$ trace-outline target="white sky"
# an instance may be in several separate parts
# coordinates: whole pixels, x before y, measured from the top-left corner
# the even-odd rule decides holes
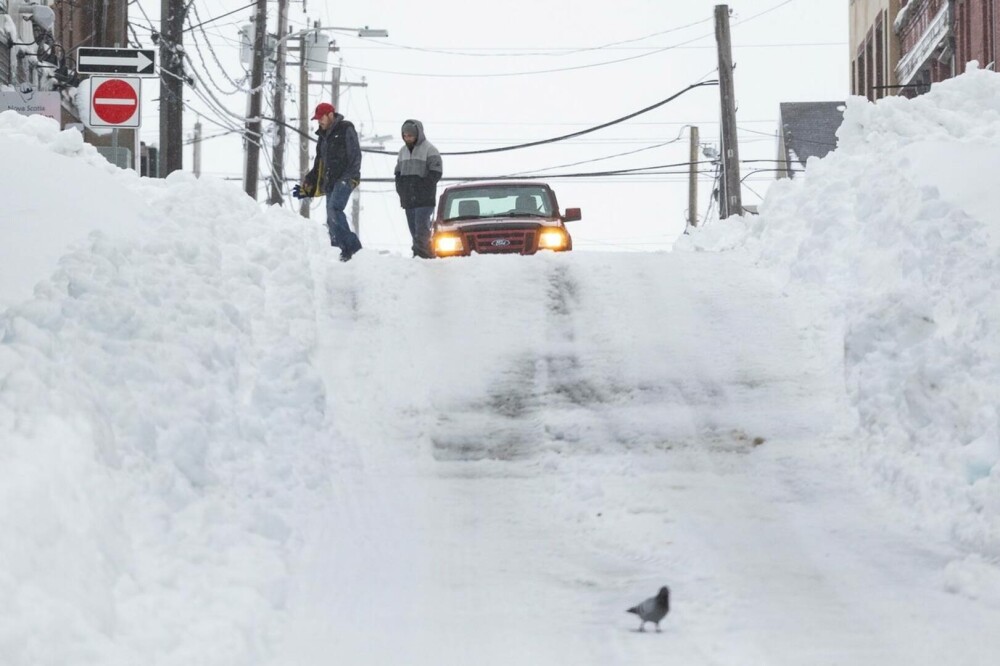
[[[340,110],[368,136],[393,136],[385,148],[395,150],[400,123],[409,116],[423,119],[428,136],[442,152],[481,149],[532,141],[569,133],[618,118],[670,96],[698,79],[715,77],[714,0],[621,0],[584,9],[569,0],[509,0],[500,6],[447,0],[424,3],[372,0],[362,3],[338,3],[310,0],[291,4],[290,23],[297,30],[318,19],[326,26],[386,28],[390,38],[361,40],[349,32],[336,36],[343,61],[343,81],[367,81],[367,88],[343,88]],[[836,0],[744,0],[731,4],[741,159],[775,160],[778,103],[843,99],[848,92],[847,7]],[[686,123],[698,124],[703,143],[718,145],[718,88],[700,88],[644,116],[581,138],[543,147],[475,157],[445,157],[446,176],[486,176],[538,170],[633,151],[680,138],[676,143],[621,157],[554,170],[568,172],[613,170],[689,161]],[[585,219],[572,227],[578,249],[650,250],[666,248],[683,229],[687,200],[687,175],[551,180],[563,206],[581,206]],[[390,184],[363,184],[362,236],[369,245],[401,250],[408,246],[405,222]],[[205,26],[208,39],[233,80],[244,76],[238,60],[238,30],[251,16],[248,8]],[[235,134],[203,143],[203,173],[222,177],[241,177],[243,157],[241,141]],[[205,35],[196,30],[185,35],[187,49],[197,63],[200,59],[191,36],[197,36],[213,77],[222,89],[233,90],[205,47]],[[195,0],[202,21],[248,4],[250,0]],[[774,175],[766,172],[747,177],[744,204],[758,204]],[[391,177],[394,158],[365,154],[363,177]],[[155,143],[158,132],[157,105],[150,92],[145,109],[143,140]],[[206,109],[203,134],[210,137],[224,131],[210,121],[220,119],[190,90],[185,96],[193,108]],[[699,216],[706,215],[713,177],[703,174],[699,194]],[[245,94],[216,95],[237,115],[247,107]],[[290,136],[287,176],[298,176],[297,141]],[[157,26],[160,2],[140,0],[139,5]],[[290,91],[287,115],[294,118],[297,93]],[[311,105],[330,96],[315,85]],[[270,2],[269,29],[276,29],[276,4]],[[196,114],[185,115],[185,136],[189,135]],[[745,169],[772,168],[772,164],[744,164]],[[141,25],[146,19],[135,10],[131,21]],[[190,147],[185,153],[185,169],[192,168]],[[298,85],[294,68],[288,80]]]

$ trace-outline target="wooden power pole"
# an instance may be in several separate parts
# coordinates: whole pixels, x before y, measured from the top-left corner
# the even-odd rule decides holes
[[[255,23],[249,111],[245,128],[246,156],[244,179],[244,187],[247,194],[253,198],[257,198],[259,171],[260,147],[262,136],[262,121],[261,116],[265,50],[266,42],[266,22],[267,0],[257,0],[254,19]]]
[[[332,83],[331,88],[332,92],[331,96],[332,98],[331,102],[337,113],[341,112],[339,103],[341,82],[341,66],[334,66],[331,71]]]
[[[722,124],[721,141],[722,185],[719,199],[721,219],[743,213],[741,194],[740,166],[735,113],[735,99],[731,40],[728,5],[715,5],[715,22],[718,53],[718,65]]]
[[[183,169],[183,92],[184,76],[182,40],[186,4],[184,0],[161,0],[160,68],[161,86],[159,124],[160,145],[159,147],[160,177],[167,177],[171,172]]]
[[[299,121],[299,167],[300,177],[305,175],[310,169],[309,149],[311,143],[309,138],[310,122],[311,113],[309,107],[309,71],[307,65],[307,39],[309,33],[303,32],[300,42],[299,101],[298,107]],[[310,198],[301,199],[300,208],[300,216],[310,218]]]
[[[691,227],[696,227],[698,223],[697,212],[698,200],[697,179],[698,175],[699,147],[699,128],[693,125],[689,127],[690,150],[689,157],[689,192],[688,215],[688,225]]]
[[[273,152],[270,195],[268,203],[272,205],[282,205],[284,201],[284,165],[286,130],[285,125],[285,89],[287,56],[286,35],[288,23],[288,0],[279,0],[278,19],[278,36],[277,59],[275,71],[276,76],[274,100],[275,136]]]

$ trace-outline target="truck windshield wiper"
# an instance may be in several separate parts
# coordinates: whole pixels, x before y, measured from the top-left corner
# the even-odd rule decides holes
[[[511,211],[502,215],[505,217],[539,217],[546,218],[550,216],[539,212],[512,211]]]

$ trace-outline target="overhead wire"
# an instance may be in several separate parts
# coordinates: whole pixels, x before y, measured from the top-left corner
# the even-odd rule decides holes
[[[404,45],[385,40],[372,43],[378,45],[373,48],[393,48],[440,54],[476,57],[514,57],[537,56],[563,56],[578,53],[610,49],[625,44],[633,43],[679,31],[714,20],[711,18],[707,18],[684,25],[648,34],[643,36],[595,46],[569,49],[552,49],[529,51],[521,53],[470,53],[468,49],[461,50],[439,49]]]
[[[554,143],[592,133],[624,122],[640,115],[647,113],[673,101],[693,89],[710,85],[717,85],[718,81],[700,81],[689,86],[670,96],[653,104],[621,117],[583,130],[546,139],[497,148],[466,151],[456,151],[444,152],[440,154],[451,156],[476,155],[512,151]],[[382,152],[388,154],[396,154],[383,151],[368,151],[372,152]]]
[[[476,155],[505,152],[554,143],[588,134],[619,124],[660,107],[674,100],[693,89],[710,85],[717,85],[717,80],[694,83],[666,98],[639,110],[613,120],[575,132],[541,140],[496,148],[468,151],[456,151],[440,152],[444,156],[453,156]],[[386,155],[397,155],[395,151],[362,148],[362,152]],[[299,128],[283,122],[284,126],[290,130],[315,142],[315,138],[303,133]],[[274,118],[262,117],[262,119],[277,122]]]
[[[714,85],[718,82],[712,81],[707,81],[692,85],[673,96],[656,104],[624,117],[607,123],[585,129],[579,132],[575,132],[552,138],[543,140],[490,149],[463,151],[445,152],[444,155],[474,155],[515,150],[552,143],[559,141],[563,141],[596,131],[624,121],[651,110],[657,108],[662,105],[693,88],[705,85]],[[574,174],[551,174],[547,177],[558,178],[582,178],[611,177],[619,175],[666,175],[679,172],[657,172],[652,170],[665,168],[670,165],[660,165],[655,167],[641,167],[633,169],[613,170]],[[534,170],[532,173],[539,173],[569,166],[602,161],[649,150],[674,143],[680,138],[670,141],[644,147],[636,150],[577,162]],[[215,104],[211,104],[204,95],[198,94],[199,98],[218,113],[221,110],[225,115],[245,123],[246,118],[227,109],[223,103],[215,97],[211,90],[206,90],[207,94],[214,100]],[[208,71],[208,64],[199,49],[198,54],[203,66],[206,70],[205,75],[219,92],[225,94],[236,94],[223,91]],[[215,138],[226,134],[244,132],[243,128],[230,127],[224,124],[216,123],[229,131],[222,134],[216,135],[210,138]],[[206,89],[210,87],[198,72],[193,62],[188,55],[187,60],[191,65],[197,78]],[[786,0],[786,1],[768,10],[740,22],[745,22],[774,10],[791,2],[794,0]],[[208,21],[200,21],[200,16],[195,17],[200,22],[194,25],[190,25],[186,32],[199,27],[223,17],[224,15]],[[625,42],[619,42],[602,45],[598,47],[589,47],[578,51],[599,50],[603,48],[608,48]],[[373,150],[369,149],[364,152],[388,155],[395,155],[395,152]],[[369,115],[373,125],[373,131],[375,123],[374,115],[371,109],[370,98],[366,95],[368,102]],[[673,31],[671,30],[626,41],[638,41],[655,35]],[[260,143],[253,141],[253,143],[263,148],[264,137],[260,136]],[[254,3],[228,13],[231,14],[250,7]],[[213,56],[216,62],[221,65],[217,55],[213,52]],[[365,68],[354,67],[345,69],[357,69],[365,72]],[[203,27],[201,30],[207,41],[208,36]],[[521,172],[515,175],[523,177],[526,172]],[[588,67],[597,66],[597,64],[583,66]],[[699,22],[683,27],[689,27],[701,22]],[[673,45],[667,48],[673,48],[679,45]],[[261,120],[269,120],[265,116]],[[196,47],[198,49],[197,37],[196,40]],[[759,134],[766,134],[762,132],[755,132]],[[212,45],[209,39],[207,44]],[[716,173],[716,181],[718,178],[718,173]],[[621,61],[634,59],[628,58]],[[297,128],[291,128],[297,132]],[[268,158],[265,150],[265,158]],[[194,11],[197,13],[197,6]],[[249,137],[244,137],[244,139],[249,139]],[[307,138],[313,140],[311,136]],[[189,19],[188,24],[192,23]],[[190,108],[190,105],[184,104]]]
[[[560,168],[564,168],[613,159],[651,150],[673,144],[680,141],[680,135],[678,138],[668,141],[625,152],[618,153],[611,155],[585,160],[532,170],[535,174]],[[680,133],[683,134],[683,127]]]
[[[187,32],[195,28],[199,28],[210,23],[216,22],[220,19],[255,6],[257,2],[251,2],[251,3],[202,22],[196,25],[187,28],[181,31],[183,32]]]
[[[248,92],[244,82],[238,82],[232,79],[214,49],[206,31],[202,27],[200,31],[205,39],[206,46],[208,50],[219,70],[225,78],[233,87],[233,91],[224,91],[210,74],[208,64],[203,56],[197,35],[197,31],[192,31],[192,36],[198,56],[206,70],[206,73],[219,92],[228,95]],[[191,6],[196,20],[201,24],[201,19],[197,4],[192,3]],[[189,15],[185,17],[189,24],[191,23],[191,17]],[[247,74],[245,68],[243,73]]]
[[[402,76],[409,76],[439,78],[490,78],[537,75],[580,70],[606,66],[636,60],[679,48],[714,35],[714,31],[681,42],[652,50],[645,53],[618,59],[568,67],[538,70],[498,73],[484,73],[460,74],[416,72],[404,72],[361,67],[353,67],[357,70]],[[734,22],[733,26],[745,24],[789,4],[796,0],[786,0],[768,9],[741,20]]]
[[[706,34],[675,44],[637,55],[617,59],[566,67],[514,72],[496,73],[485,73],[481,72],[466,74],[418,72],[405,72],[364,67],[353,67],[361,71],[403,76],[408,76],[432,78],[496,78],[522,76],[527,76],[575,71],[618,64],[644,58],[678,48],[683,45],[703,39],[711,34]]]

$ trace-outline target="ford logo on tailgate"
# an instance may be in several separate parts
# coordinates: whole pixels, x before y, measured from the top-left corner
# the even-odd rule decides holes
[[[504,239],[496,239],[491,242],[491,245],[495,247],[505,247],[510,245],[511,241]]]

